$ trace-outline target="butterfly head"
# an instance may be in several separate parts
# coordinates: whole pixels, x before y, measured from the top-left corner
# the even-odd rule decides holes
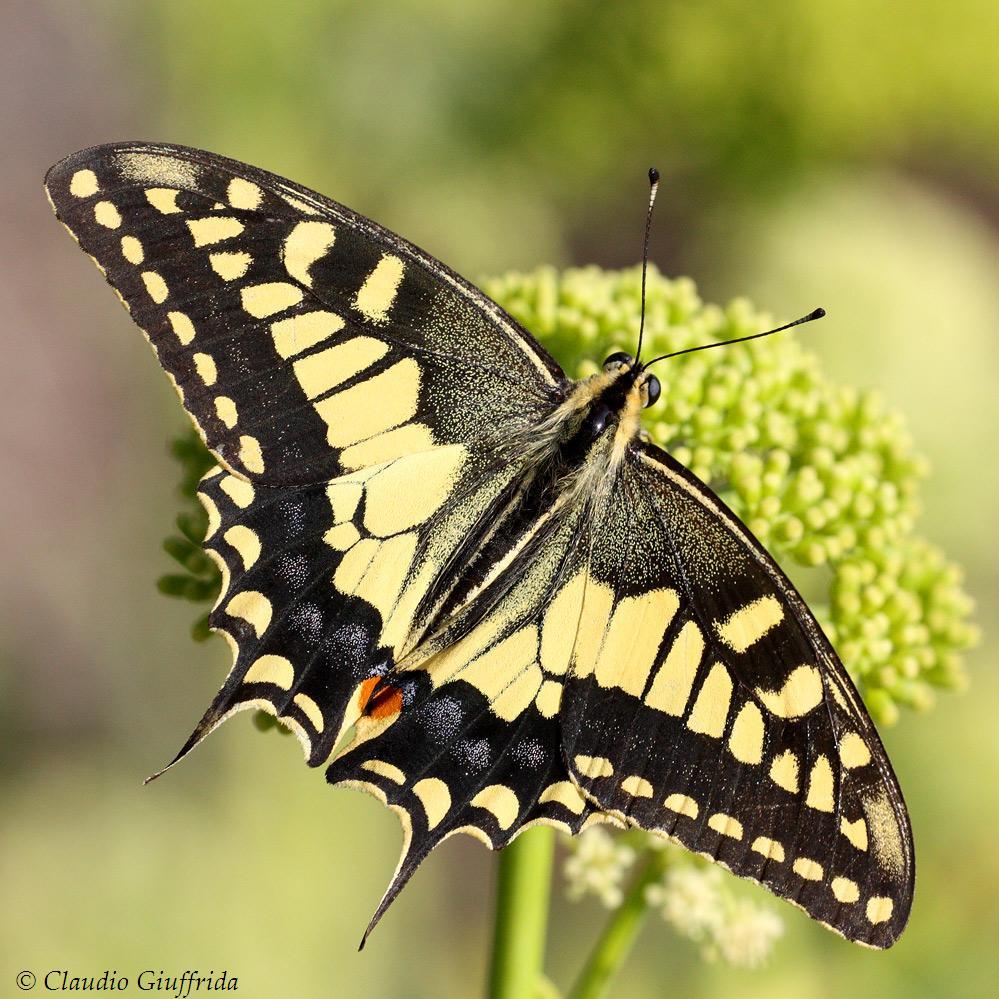
[[[648,408],[657,402],[661,394],[661,384],[655,375],[645,371],[644,367],[636,362],[635,358],[623,351],[619,351],[608,356],[604,362],[603,367],[605,372],[612,375],[618,374],[628,377],[634,387],[640,394],[642,408]]]

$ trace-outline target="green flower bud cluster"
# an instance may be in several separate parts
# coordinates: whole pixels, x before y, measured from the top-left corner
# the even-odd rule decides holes
[[[937,689],[958,689],[964,682],[962,654],[977,641],[970,600],[962,589],[960,570],[914,532],[920,483],[927,473],[926,461],[916,453],[899,414],[886,410],[877,394],[836,385],[822,374],[816,357],[802,347],[792,332],[765,340],[697,353],[663,362],[656,370],[663,385],[662,399],[644,414],[650,437],[710,485],[799,582],[807,569],[821,567],[823,582],[811,603],[876,718],[885,724],[896,720],[900,707],[927,708]],[[609,353],[636,349],[641,311],[641,269],[614,272],[589,267],[562,271],[546,268],[487,279],[482,287],[548,348],[573,378],[591,375]],[[702,303],[690,279],[670,280],[649,268],[643,358],[746,335],[767,327],[769,319],[739,299],[724,309]],[[193,430],[172,443],[173,454],[181,464],[184,511],[176,518],[180,535],[168,538],[163,546],[184,571],[160,578],[161,592],[193,600],[215,600],[221,583],[217,569],[198,546],[208,524],[196,496],[197,482],[215,463]],[[208,636],[207,614],[192,629],[198,640]]]
[[[207,514],[197,498],[197,488],[201,479],[217,462],[191,427],[187,432],[172,441],[170,446],[171,454],[181,467],[181,479],[178,490],[184,504],[175,521],[179,534],[166,537],[162,547],[178,564],[182,571],[161,576],[157,582],[158,589],[163,594],[196,602],[214,602],[221,590],[221,573],[202,547],[208,524]],[[197,641],[205,641],[210,635],[207,611],[197,619],[192,628],[192,637]]]
[[[962,655],[978,639],[958,569],[914,532],[926,462],[915,450],[899,414],[887,410],[876,393],[836,385],[822,374],[816,357],[803,348],[794,333],[663,361],[655,370],[663,386],[661,400],[643,414],[650,437],[712,487],[795,578],[815,584],[811,568],[822,567],[823,582],[812,604],[878,721],[893,723],[901,706],[925,709],[932,701],[935,688],[953,689],[963,684]],[[633,353],[638,339],[641,308],[641,268],[614,272],[592,267],[559,271],[549,268],[487,280],[483,289],[539,338],[574,378],[595,373],[604,357],[618,350]],[[773,323],[742,299],[725,308],[702,304],[690,279],[670,280],[649,268],[643,358],[755,333]]]

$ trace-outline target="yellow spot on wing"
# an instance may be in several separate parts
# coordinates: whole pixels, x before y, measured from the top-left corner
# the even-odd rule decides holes
[[[70,192],[73,196],[83,198],[94,194],[98,191],[99,187],[96,175],[91,169],[83,169],[75,172],[71,179],[69,187]]]
[[[257,318],[265,318],[287,309],[302,301],[303,293],[299,287],[285,282],[267,282],[246,287],[241,290],[241,298],[244,311]]]
[[[621,790],[633,797],[651,798],[654,794],[654,788],[647,780],[636,775],[632,775],[625,778],[621,781]]]
[[[141,276],[148,293],[154,302],[158,304],[162,304],[168,296],[168,289],[164,280],[157,272],[151,271],[144,271]]]
[[[635,697],[641,697],[656,658],[666,628],[679,608],[679,600],[675,591],[668,589],[657,589],[638,596],[626,597],[618,602],[608,626],[595,668],[595,678],[601,687],[617,687]]]
[[[821,677],[817,668],[807,665],[801,665],[793,670],[779,691],[768,691],[756,687],[756,694],[769,711],[781,718],[790,719],[800,717],[817,707],[822,700],[823,690]]]
[[[559,711],[563,689],[562,684],[553,680],[544,680],[536,699],[536,707],[544,718],[553,718]]]
[[[672,645],[663,663],[657,672],[645,701],[648,706],[674,716],[682,716],[689,698],[694,680],[704,649],[704,640],[699,628],[694,622],[689,621],[684,624]]]
[[[295,375],[307,397],[311,399],[324,394],[368,367],[387,353],[388,347],[379,340],[363,336],[359,336],[293,362]]]
[[[405,358],[383,371],[316,404],[315,409],[328,426],[327,438],[330,445],[337,448],[344,448],[384,432],[405,422],[415,415],[419,399],[420,379],[419,365],[413,358]]]
[[[699,692],[687,723],[689,730],[719,739],[724,729],[733,687],[733,683],[726,667],[720,663],[714,663]]]
[[[893,900],[886,897],[873,897],[868,900],[866,908],[866,914],[869,921],[873,924],[878,924],[888,921],[891,917],[893,910]]]
[[[867,745],[857,733],[849,732],[840,739],[838,750],[841,761],[845,768],[850,769],[867,765],[871,759],[871,755]]]
[[[773,759],[770,769],[770,779],[780,787],[792,793],[797,793],[799,789],[799,764],[796,756],[792,751],[786,750]]]
[[[821,754],[816,760],[811,770],[806,799],[806,805],[814,809],[825,812],[832,812],[834,808],[834,777],[829,758]]]
[[[595,757],[581,754],[574,757],[574,765],[583,777],[591,778],[612,776],[615,771],[610,760],[604,757]]]
[[[321,710],[314,700],[306,694],[298,693],[293,697],[293,703],[302,711],[312,724],[317,733],[321,733],[324,728],[324,718]]]
[[[181,344],[186,345],[192,342],[195,337],[195,330],[190,319],[186,314],[176,311],[171,311],[166,315],[174,332]]]
[[[440,508],[451,494],[455,483],[467,457],[467,449],[462,445],[454,445],[416,454],[387,466],[368,482],[364,518],[365,527],[374,534],[385,537],[408,529],[424,522]]]
[[[824,873],[822,865],[813,860],[803,857],[797,857],[792,866],[795,873],[806,880],[818,881],[822,879]]]
[[[354,307],[369,319],[375,322],[383,322],[387,320],[388,312],[394,300],[404,272],[404,265],[400,258],[391,254],[384,254],[378,264],[367,278],[355,297]]]
[[[270,654],[260,657],[252,663],[243,679],[243,683],[268,683],[288,691],[294,683],[294,669],[290,661],[286,657]]]
[[[170,188],[150,188],[145,191],[148,202],[157,210],[163,214],[170,214],[182,211],[176,203],[176,199],[180,191]]]
[[[259,205],[262,198],[261,189],[255,184],[242,178],[236,177],[230,181],[227,191],[227,198],[232,207],[244,210],[255,210]]]
[[[699,807],[696,801],[689,796],[677,793],[669,795],[664,802],[664,806],[668,809],[677,813],[691,818],[696,819],[699,813]]]
[[[144,259],[144,252],[141,242],[136,238],[132,236],[124,236],[121,240],[121,249],[123,257],[130,263],[137,265],[142,263]]]
[[[230,217],[211,216],[198,219],[187,219],[186,224],[193,238],[195,247],[201,247],[215,244],[243,233],[244,225],[237,219]]]
[[[328,223],[320,221],[305,221],[297,224],[292,230],[285,241],[283,249],[283,256],[285,267],[291,277],[308,287],[313,284],[309,270],[312,265],[329,251],[335,241],[335,231],[333,226]]]
[[[424,809],[427,819],[428,829],[432,829],[437,826],[447,813],[451,806],[451,796],[447,785],[440,778],[423,778],[413,786],[413,793],[420,801]]]
[[[238,416],[237,410],[234,401],[228,397],[220,396],[215,399],[215,409],[218,416],[228,429],[234,428],[236,424]]]
[[[223,251],[209,254],[209,259],[212,269],[224,280],[229,281],[236,280],[244,276],[252,262],[252,258],[249,253],[241,251]]]
[[[328,311],[318,310],[274,322],[271,326],[271,332],[276,351],[282,357],[287,359],[319,343],[343,329],[345,324],[342,318]]]
[[[250,473],[261,474],[264,470],[264,465],[261,448],[258,439],[245,435],[240,438],[239,460]]]
[[[220,487],[238,507],[245,509],[252,503],[255,493],[252,485],[245,480],[233,475],[226,475],[221,480]]]
[[[348,551],[359,540],[360,535],[353,523],[340,523],[327,531],[324,537],[325,542],[331,547],[338,551]]]
[[[576,815],[581,814],[586,806],[586,802],[576,786],[569,781],[559,781],[548,786],[541,794],[538,799],[539,803],[555,802],[561,804]]]
[[[362,768],[386,778],[399,785],[403,785],[406,779],[403,771],[391,763],[377,759],[371,759],[360,764]]]
[[[112,229],[120,227],[122,220],[121,216],[115,205],[108,201],[99,201],[94,208],[94,216],[97,223],[107,228]]]
[[[499,784],[493,784],[480,790],[471,800],[470,805],[483,808],[492,813],[501,829],[505,830],[509,828],[516,819],[519,812],[519,801],[514,791],[505,785]]]
[[[844,818],[840,819],[840,831],[854,847],[862,851],[866,851],[868,847],[868,830],[866,822],[863,817],[851,822]]]
[[[733,756],[742,763],[758,765],[762,760],[764,732],[763,718],[756,704],[748,700],[739,711],[729,738],[729,748]]]
[[[848,904],[856,902],[860,898],[859,887],[854,881],[841,877],[835,877],[831,883],[831,889],[833,894],[837,901],[844,904]]]
[[[192,358],[197,372],[202,381],[208,386],[213,385],[217,379],[217,369],[214,360],[210,355],[198,352],[194,354]]]
[[[238,525],[228,528],[223,537],[239,554],[243,563],[244,571],[249,570],[259,558],[261,551],[261,543],[256,533],[246,526]]]
[[[743,653],[768,633],[782,621],[784,612],[780,603],[774,596],[765,596],[739,609],[723,622],[716,625],[720,638],[737,653]]]
[[[782,844],[777,841],[764,837],[758,837],[753,843],[751,849],[768,859],[777,862],[783,862],[785,858],[785,852]]]
[[[258,591],[249,590],[237,594],[229,600],[224,611],[231,616],[242,618],[251,624],[258,638],[262,637],[270,622],[272,614],[272,606],[268,598]]]
[[[721,835],[738,840],[742,840],[744,832],[742,824],[737,819],[724,813],[714,813],[708,820],[708,826]]]

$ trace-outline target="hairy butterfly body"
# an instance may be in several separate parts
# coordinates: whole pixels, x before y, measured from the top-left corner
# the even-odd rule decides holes
[[[708,488],[640,432],[640,411],[661,392],[657,379],[627,355],[613,355],[596,376],[573,384],[539,344],[492,301],[433,258],[367,219],[298,185],[229,159],[177,146],[127,143],[85,149],[51,168],[45,184],[59,218],[99,266],[147,337],[218,464],[199,488],[210,519],[205,545],[223,572],[223,590],[210,620],[233,648],[233,668],[177,760],[233,713],[251,707],[269,710],[300,736],[310,766],[325,766],[329,783],[364,788],[399,814],[405,839],[401,861],[372,926],[433,847],[455,832],[469,832],[496,849],[536,822],[574,833],[597,821],[636,826],[669,838],[771,889],[854,942],[890,947],[907,922],[915,874],[911,835],[902,795],[877,733],[835,653],[791,583],[753,536]]]

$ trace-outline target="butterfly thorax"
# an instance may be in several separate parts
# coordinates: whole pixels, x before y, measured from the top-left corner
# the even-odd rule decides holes
[[[645,388],[641,370],[622,368],[602,372],[576,383],[568,397],[529,438],[512,440],[503,450],[503,460],[515,463],[519,470],[466,539],[448,574],[429,590],[417,615],[424,622],[418,630],[424,638],[453,623],[457,615],[467,615],[468,627],[501,595],[492,589],[487,600],[480,599],[500,574],[513,581],[517,575],[508,571],[511,561],[529,563],[536,548],[544,542],[549,529],[576,508],[586,520],[600,510],[612,488],[627,448],[640,431],[639,413],[644,404]]]

